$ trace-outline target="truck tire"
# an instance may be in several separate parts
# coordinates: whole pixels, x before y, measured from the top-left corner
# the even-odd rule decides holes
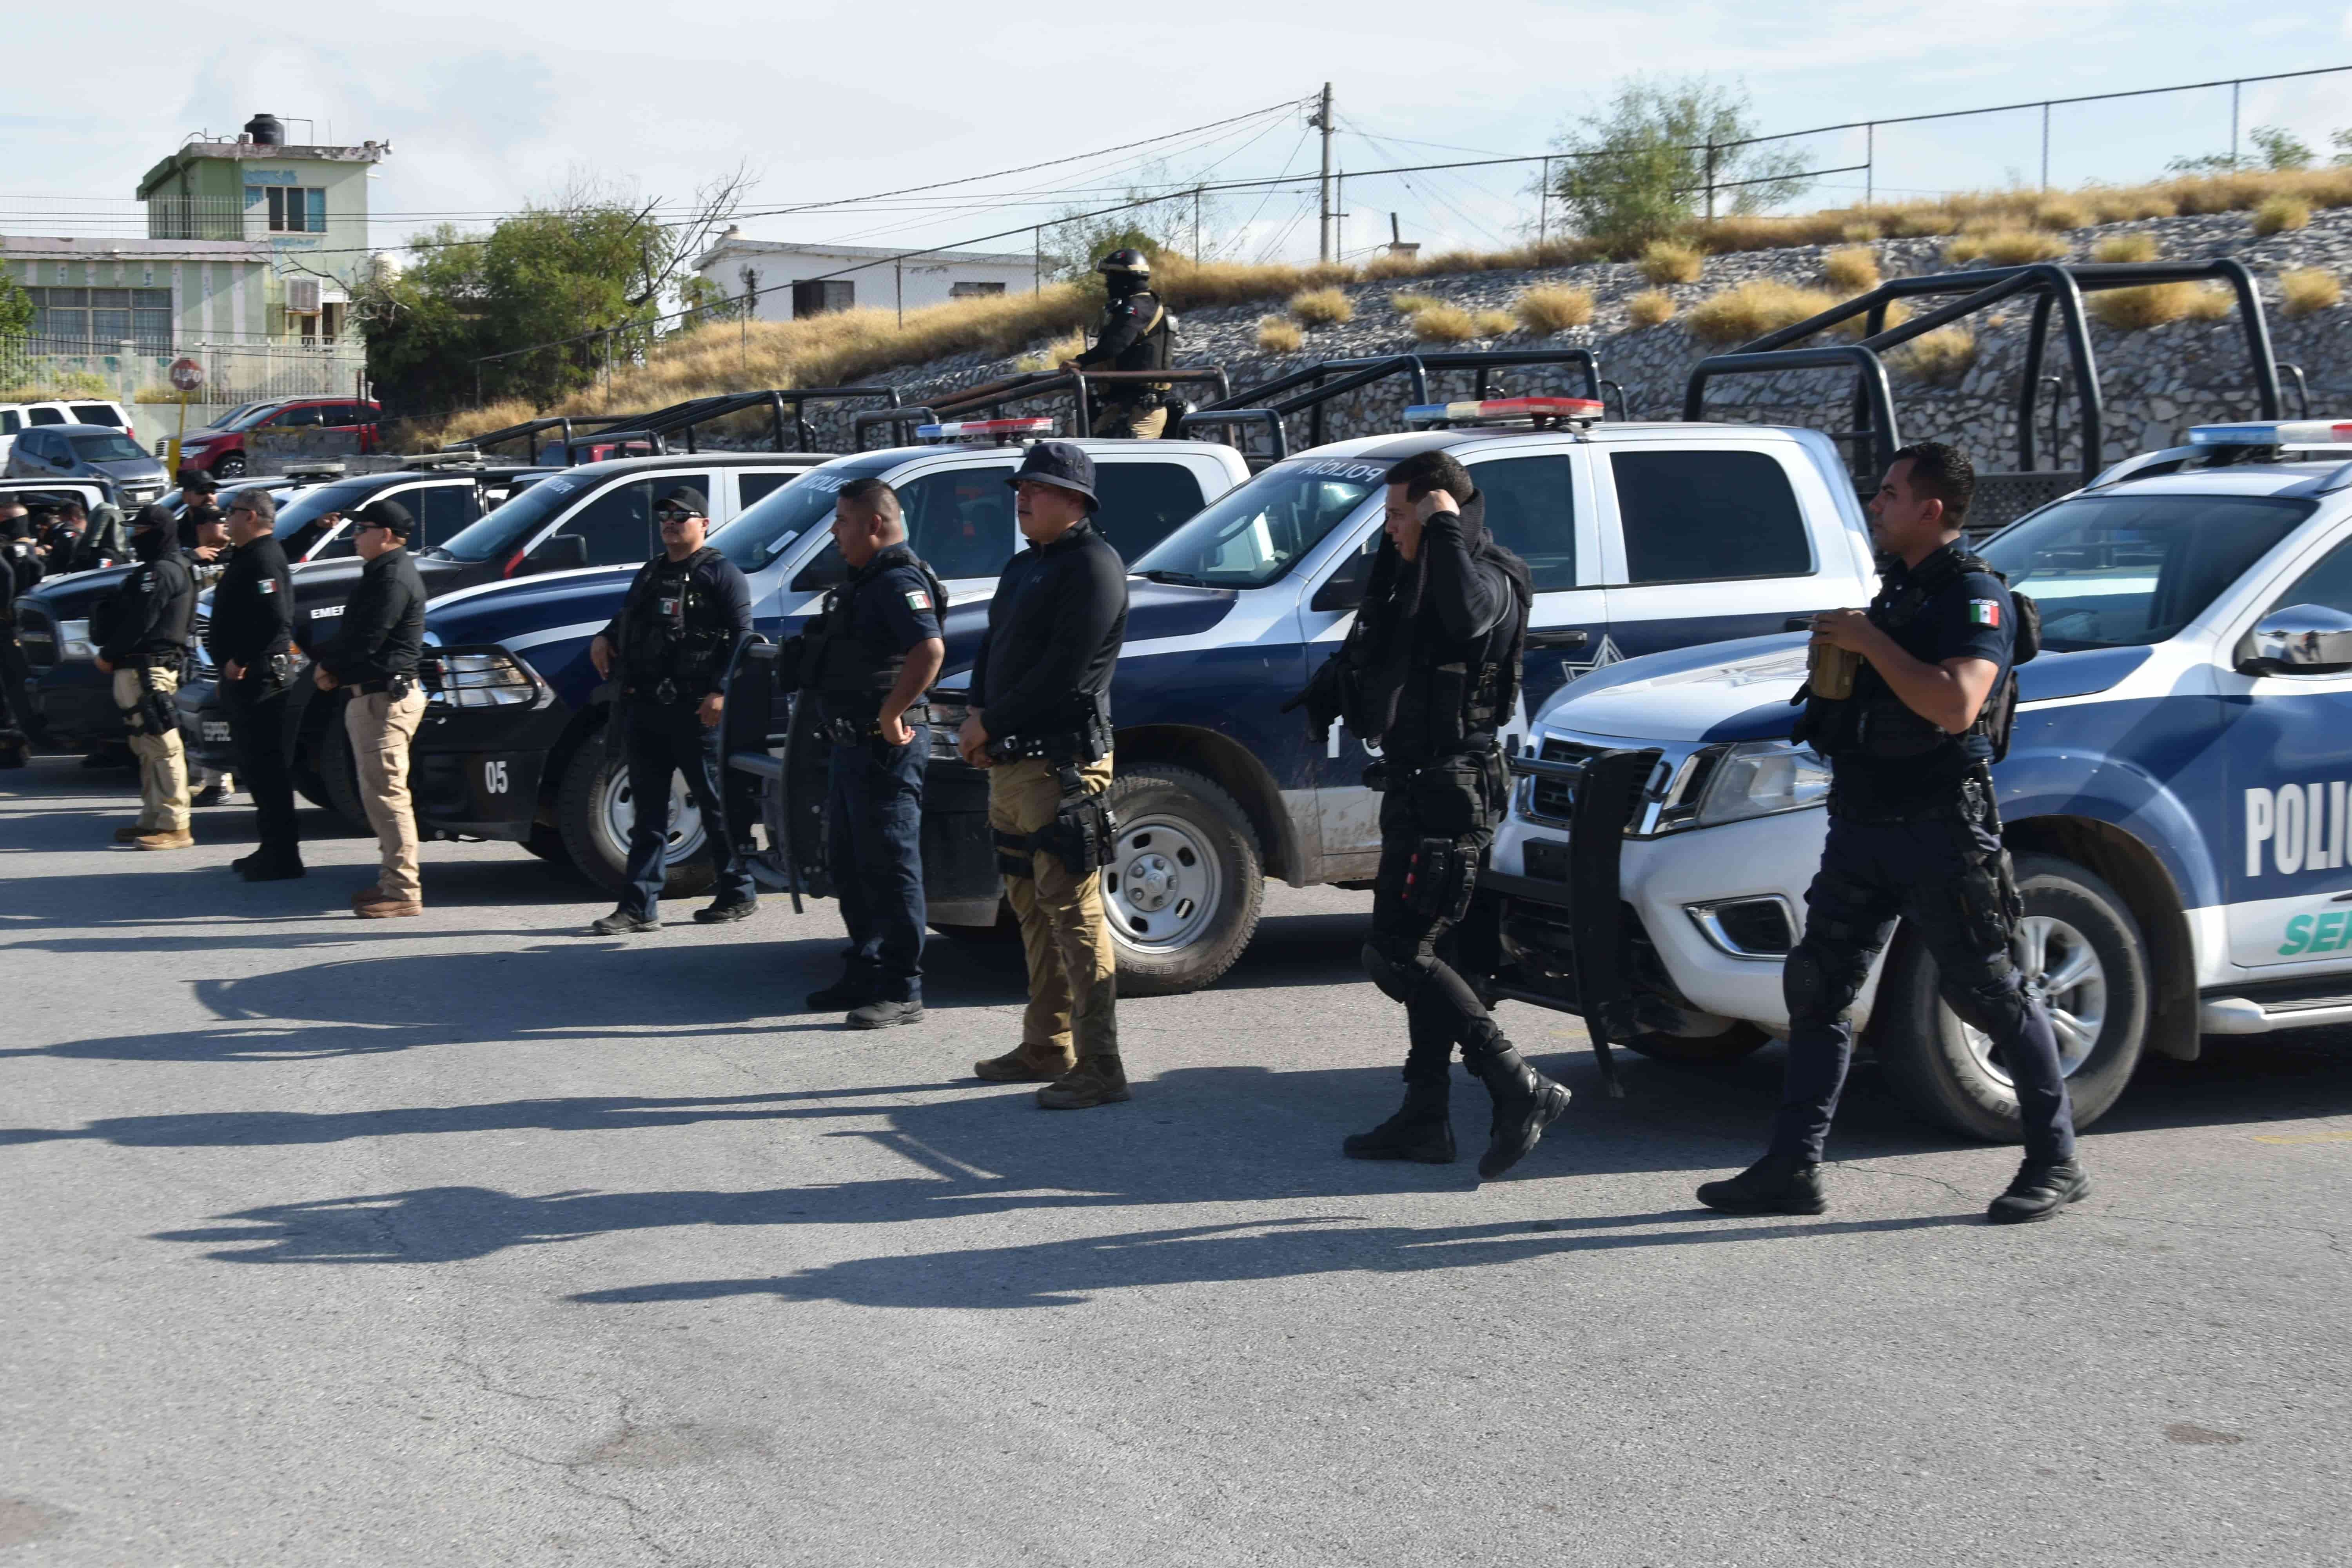
[[[2049,855],[2024,854],[2015,859],[2024,913],[2021,928],[2027,981],[2051,1006],[2077,1129],[2090,1126],[2114,1104],[2137,1068],[2145,1044],[2152,992],[2140,931],[2126,903],[2105,881],[2077,864]],[[1937,994],[1937,965],[1917,940],[1900,939],[1885,974],[1872,1030],[1889,1083],[1911,1110],[1964,1136],[1992,1142],[2019,1142],[2021,1132],[2015,1094],[2008,1076],[1990,1059],[1986,1038],[1962,1024]]]
[[[1624,1043],[1626,1048],[1639,1055],[1664,1061],[1704,1066],[1724,1065],[1742,1059],[1769,1043],[1770,1037],[1754,1025],[1736,1022],[1720,1034],[1708,1037],[1683,1037],[1654,1033],[1641,1033]]]
[[[616,894],[626,887],[627,825],[634,816],[623,761],[607,757],[602,731],[591,733],[574,751],[566,766],[557,797],[557,828],[572,862],[597,886]],[[675,899],[706,892],[716,879],[702,850],[704,826],[693,805],[674,794],[674,808],[663,896]]]
[[[1223,974],[1247,947],[1260,918],[1264,894],[1263,861],[1254,829],[1239,804],[1218,784],[1193,770],[1163,763],[1147,763],[1118,770],[1108,795],[1118,826],[1114,862],[1102,872],[1106,914],[1118,958],[1120,994],[1138,996],[1177,994],[1206,987]]]
[[[534,823],[522,847],[533,856],[550,863],[568,868],[572,865],[572,858],[560,830],[550,825]]]
[[[339,710],[320,735],[317,749],[318,779],[324,799],[322,804],[352,831],[372,836],[373,830],[367,818],[361,795],[355,755]]]

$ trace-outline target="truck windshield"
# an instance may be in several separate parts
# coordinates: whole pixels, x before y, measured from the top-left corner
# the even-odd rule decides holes
[[[795,477],[709,536],[707,544],[721,552],[740,570],[752,573],[771,563],[811,527],[828,527],[839,489],[853,479],[884,473],[904,459],[896,456],[867,460],[830,463]]]
[[[599,476],[572,473],[551,475],[514,496],[427,553],[436,557],[472,562],[490,560],[520,547],[598,482]]]
[[[1260,588],[1278,579],[1382,485],[1388,464],[1339,458],[1297,459],[1270,467],[1218,500],[1139,559],[1130,569],[1139,574],[1165,574],[1166,579],[1225,588]]]
[[[2041,614],[2043,646],[2055,652],[2159,643],[2176,635],[2314,511],[2315,501],[2270,497],[2126,493],[2062,500],[2001,533],[1979,552],[2015,589],[2032,595]]]
[[[299,493],[278,511],[274,532],[290,560],[299,561],[330,526],[323,521],[331,513],[346,516],[363,506],[384,487],[379,482],[362,480],[323,485]]]
[[[283,405],[280,402],[267,402],[247,405],[233,412],[211,427],[222,430],[242,430],[252,426]]]

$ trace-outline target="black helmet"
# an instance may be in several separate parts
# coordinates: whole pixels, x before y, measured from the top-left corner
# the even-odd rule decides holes
[[[1138,248],[1126,247],[1109,253],[1098,261],[1096,270],[1105,274],[1127,274],[1146,279],[1150,276],[1151,268],[1149,258]]]

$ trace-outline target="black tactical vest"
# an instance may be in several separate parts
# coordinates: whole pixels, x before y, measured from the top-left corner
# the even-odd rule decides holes
[[[715,689],[732,648],[733,634],[719,619],[725,609],[710,586],[706,567],[721,556],[708,545],[679,563],[664,558],[642,571],[631,585],[623,611],[623,661],[633,684],[649,685],[664,680]]]
[[[821,695],[827,718],[870,719],[878,711],[882,699],[893,689],[905,666],[904,651],[875,649],[854,633],[854,623],[858,597],[875,580],[901,564],[915,566],[929,587],[935,615],[944,616],[949,594],[931,569],[902,543],[886,548],[842,584],[829,591],[810,629],[803,653],[806,686]]]
[[[1134,302],[1149,301],[1145,330],[1135,342],[1117,355],[1108,368],[1120,371],[1167,369],[1172,362],[1175,318],[1156,296],[1145,290],[1128,298]]]

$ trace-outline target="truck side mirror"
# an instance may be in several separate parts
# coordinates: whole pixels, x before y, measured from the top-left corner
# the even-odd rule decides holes
[[[2252,675],[2336,673],[2352,669],[2352,616],[2324,606],[2305,604],[2275,608],[2267,614],[2239,645],[2234,666],[2242,672]]]

